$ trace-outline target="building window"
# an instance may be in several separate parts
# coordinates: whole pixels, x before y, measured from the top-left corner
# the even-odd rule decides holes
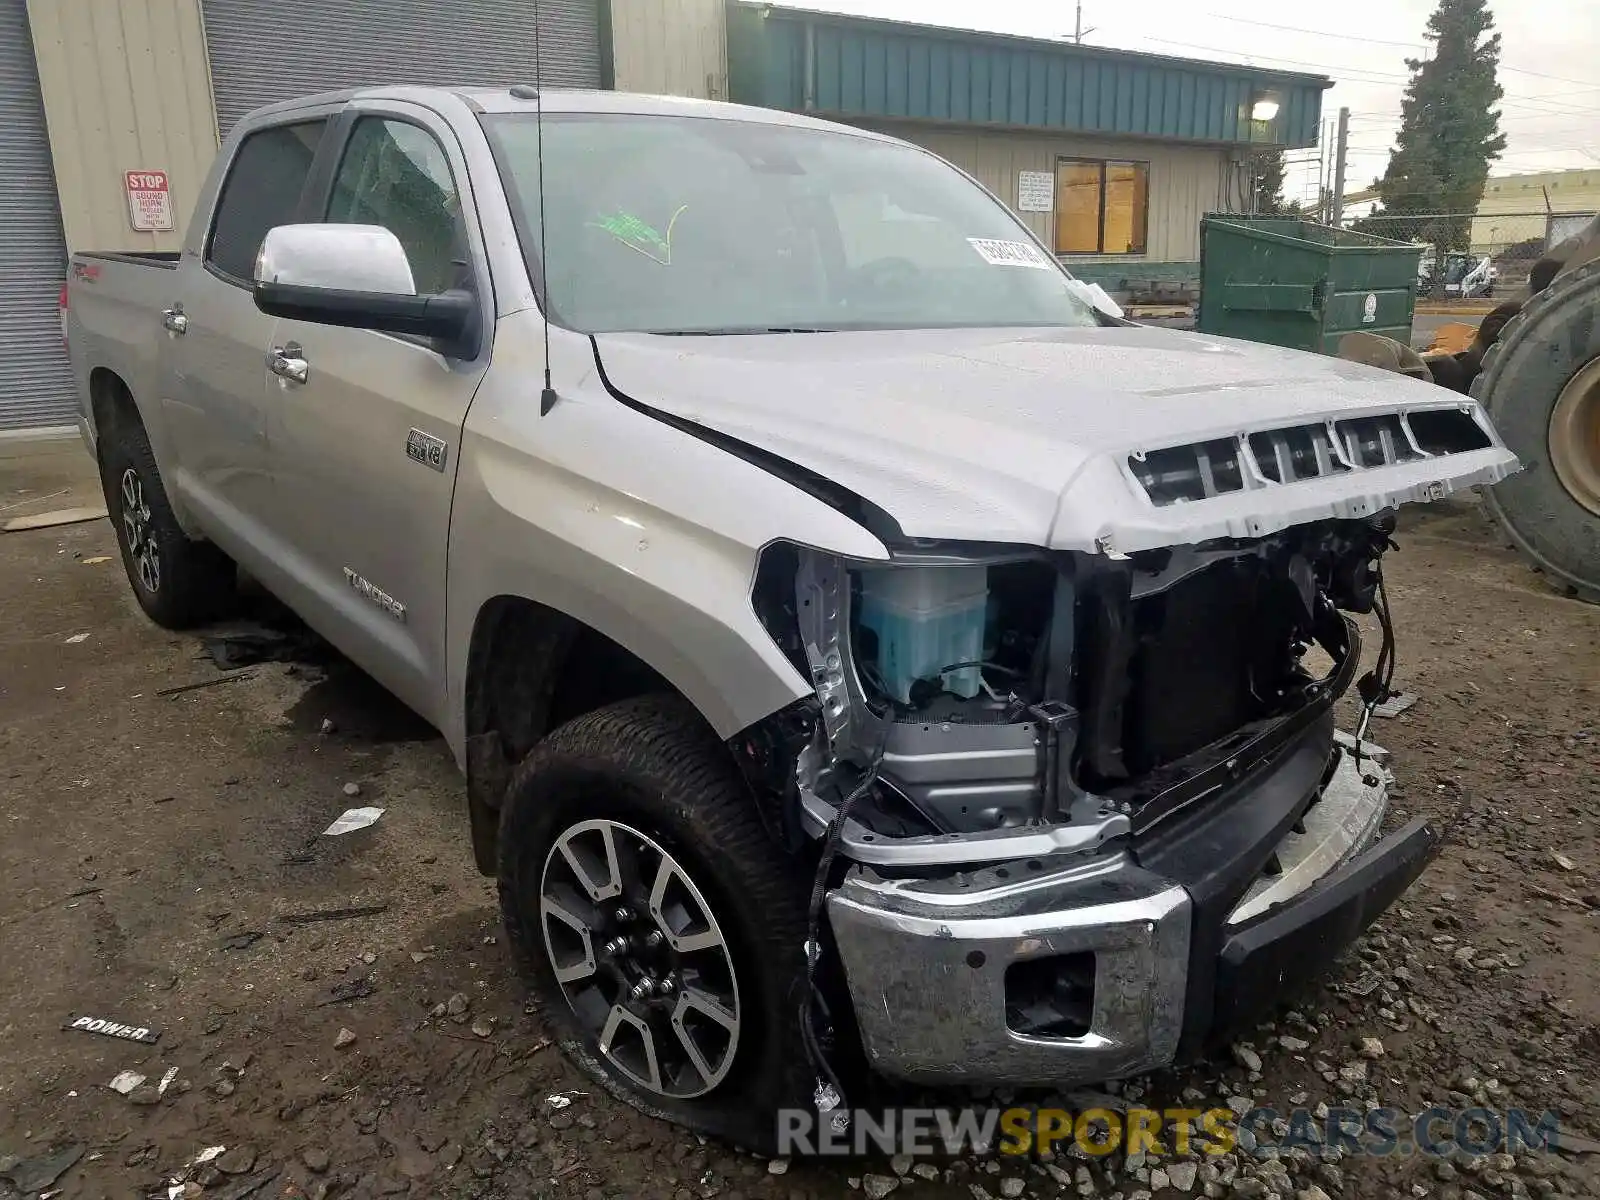
[[[1147,252],[1149,163],[1138,162],[1060,159],[1056,171],[1056,252],[1063,254],[1141,254]]]

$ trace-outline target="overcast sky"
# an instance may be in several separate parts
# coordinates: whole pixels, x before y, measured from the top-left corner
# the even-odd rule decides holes
[[[1424,54],[1422,31],[1436,0],[1342,0],[1326,5],[1289,5],[1276,0],[1084,0],[1085,44],[1321,73],[1337,81],[1324,98],[1324,118],[1333,118],[1342,104],[1352,110],[1348,188],[1355,192],[1382,174],[1398,124],[1401,95],[1407,76],[1404,59]],[[1503,88],[1502,127],[1508,138],[1507,151],[1490,172],[1497,175],[1600,166],[1600,4],[1590,0],[1490,0],[1503,38],[1500,79]],[[1070,0],[796,0],[806,7],[1036,37],[1071,37],[1075,15]],[[1290,179],[1289,198],[1315,199],[1315,150],[1290,155],[1308,160]]]

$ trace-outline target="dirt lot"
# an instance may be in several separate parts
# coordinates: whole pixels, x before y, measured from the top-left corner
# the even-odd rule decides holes
[[[797,1200],[848,1195],[861,1173],[878,1196],[895,1178],[889,1163],[794,1164],[785,1172],[641,1117],[596,1093],[547,1046],[510,980],[490,886],[471,869],[461,783],[441,741],[350,667],[255,666],[218,685],[162,697],[157,690],[221,677],[195,638],[158,631],[135,610],[106,521],[0,536],[0,1048],[0,1175],[68,1197],[168,1196],[164,1180],[209,1145],[228,1152],[192,1172],[191,1196],[443,1195]],[[1551,594],[1508,553],[1469,503],[1412,520],[1389,572],[1401,640],[1400,683],[1422,695],[1417,707],[1375,729],[1395,754],[1397,818],[1423,812],[1449,824],[1453,842],[1414,890],[1315,992],[1223,1062],[1118,1087],[1123,1099],[1313,1105],[1376,1101],[1415,1113],[1432,1103],[1557,1110],[1566,1129],[1600,1137],[1600,747],[1600,612]],[[1569,1153],[1481,1159],[1311,1159],[1300,1150],[1284,1165],[1231,1155],[1196,1172],[1122,1160],[942,1164],[897,1185],[910,1196],[1180,1195],[1173,1182],[1218,1196],[1600,1196],[1600,1154]],[[59,474],[82,488],[81,462],[0,460],[0,516],[27,510]],[[154,1047],[62,1028],[81,1014],[162,1031]],[[375,827],[340,838],[318,836],[342,810],[361,803],[386,809]],[[369,905],[379,912],[300,924],[294,916]],[[147,1077],[128,1097],[106,1086],[122,1070]],[[556,1111],[546,1098],[564,1090],[573,1103]]]

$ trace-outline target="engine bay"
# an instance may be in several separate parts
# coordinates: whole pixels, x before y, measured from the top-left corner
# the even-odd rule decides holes
[[[1364,520],[1331,520],[1265,537],[1114,556],[1000,547],[915,547],[882,564],[857,564],[803,548],[777,545],[764,557],[754,596],[773,636],[816,686],[815,719],[794,731],[791,779],[812,834],[846,809],[857,848],[886,863],[897,845],[912,858],[938,859],[950,840],[993,839],[998,854],[1014,854],[1028,829],[1092,824],[1103,837],[1164,815],[1185,803],[1185,784],[1224,758],[1235,772],[1251,754],[1269,755],[1272,729],[1315,707],[1321,712],[1350,685],[1360,648],[1348,614],[1379,611],[1389,640],[1380,565],[1395,526],[1388,510]]]

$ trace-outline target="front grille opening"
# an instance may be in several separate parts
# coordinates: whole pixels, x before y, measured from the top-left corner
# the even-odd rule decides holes
[[[1285,585],[1271,585],[1257,564],[1225,561],[1184,579],[1165,591],[1134,601],[1133,625],[1136,644],[1127,675],[1123,749],[1127,771],[1136,778],[1157,767],[1187,756],[1270,712],[1276,697],[1272,690],[1287,667],[1286,650],[1293,637],[1294,592]]]
[[[1004,984],[1008,1030],[1022,1035],[1051,1038],[1082,1037],[1090,1031],[1094,1004],[1096,957],[1092,950],[1014,962],[1007,968]]]
[[[1308,425],[1250,434],[1249,444],[1259,470],[1266,478],[1278,483],[1287,483],[1344,473],[1350,469],[1338,459],[1326,425]]]
[[[1455,454],[1488,448],[1492,444],[1490,437],[1471,415],[1458,409],[1436,409],[1410,412],[1406,418],[1418,445],[1430,455]]]
[[[1346,457],[1361,467],[1377,467],[1416,460],[1421,457],[1412,447],[1403,427],[1399,414],[1386,414],[1381,416],[1343,420],[1336,423],[1336,432],[1345,451]]]
[[[1152,501],[1159,506],[1204,499],[1216,495],[1241,491],[1245,487],[1238,456],[1237,444],[1228,438],[1151,451],[1141,457],[1129,456],[1129,467]]]

